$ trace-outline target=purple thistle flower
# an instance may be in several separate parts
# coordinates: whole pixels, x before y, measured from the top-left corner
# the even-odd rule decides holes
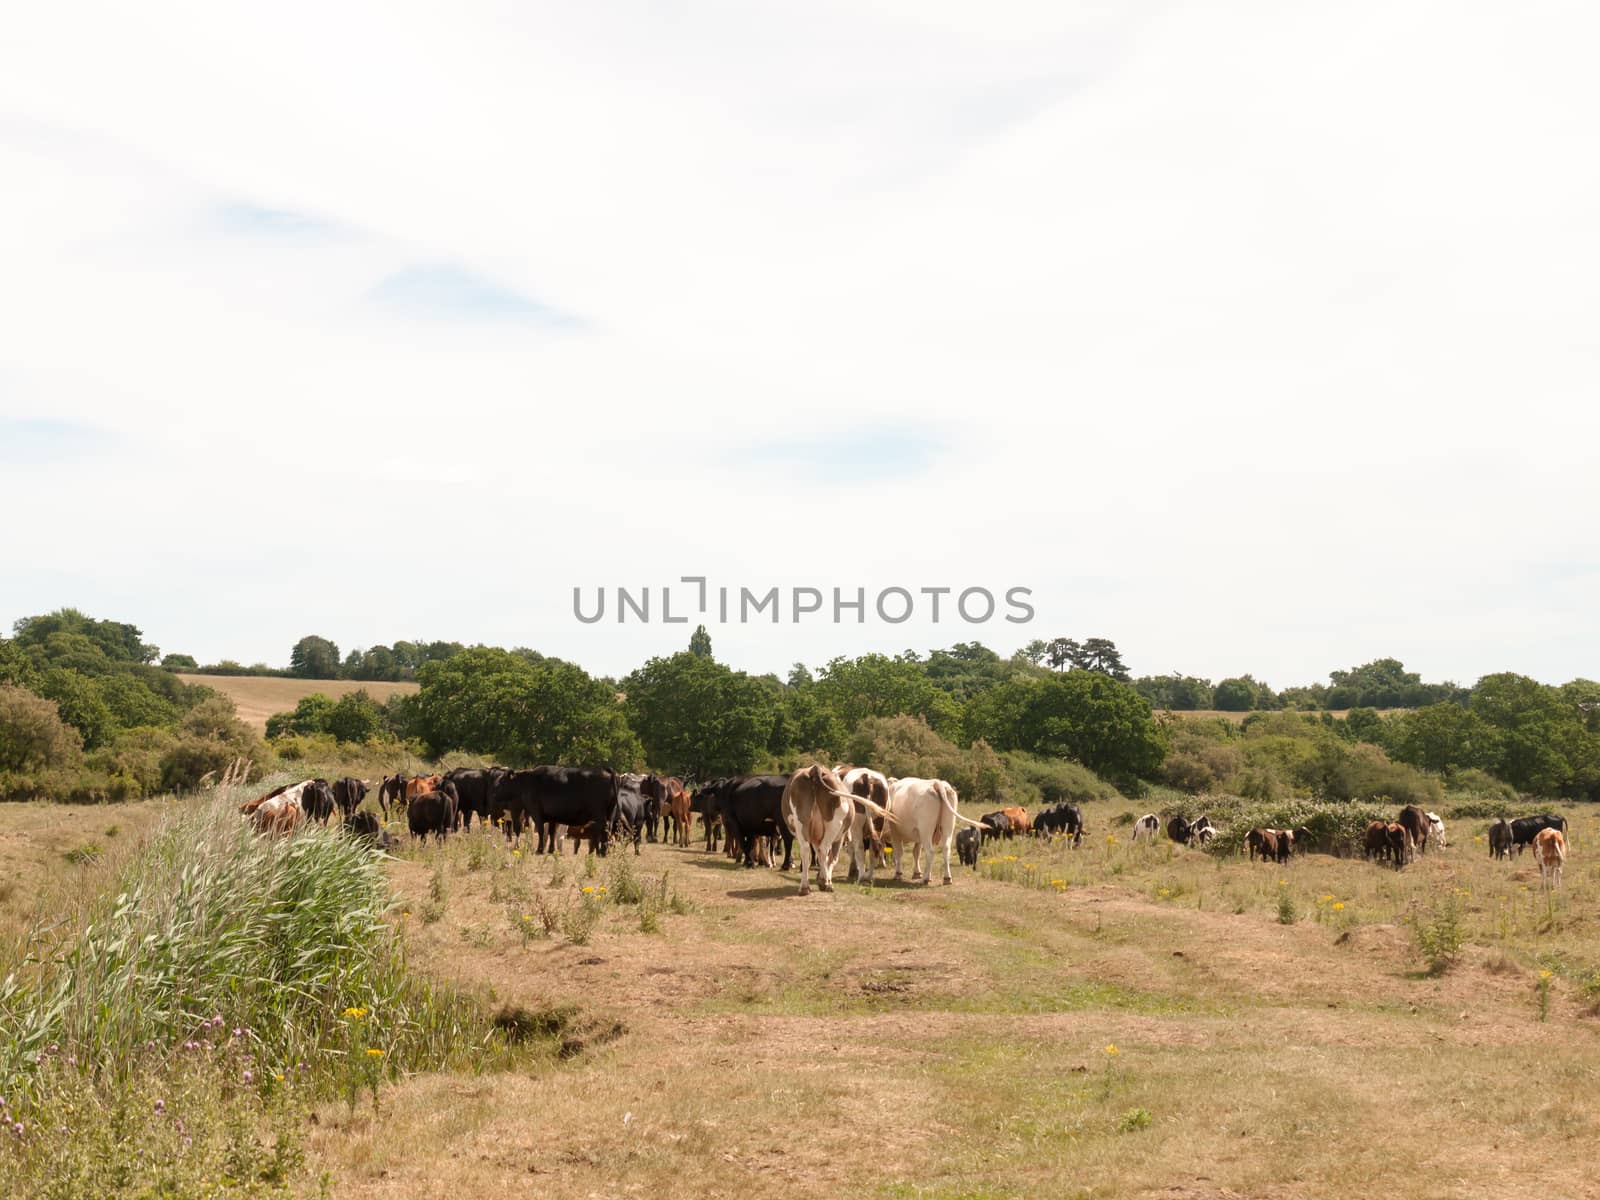
[[[254,1077],[253,1072],[249,1070],[244,1070],[242,1077],[243,1082],[247,1085],[253,1083]]]
[[[165,1110],[165,1103],[163,1099],[157,1099],[154,1103],[154,1111],[158,1113],[163,1113]]]

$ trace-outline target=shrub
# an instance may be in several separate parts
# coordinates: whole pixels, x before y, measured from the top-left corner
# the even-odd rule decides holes
[[[1452,892],[1425,914],[1418,914],[1413,923],[1414,937],[1431,973],[1440,974],[1453,965],[1464,939],[1461,908],[1458,897]]]
[[[20,687],[0,684],[0,782],[6,785],[5,791],[26,791],[25,781],[81,769],[83,742],[81,735],[61,718],[57,704]]]

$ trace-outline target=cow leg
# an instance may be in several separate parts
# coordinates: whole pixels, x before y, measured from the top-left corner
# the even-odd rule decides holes
[[[810,890],[810,872],[813,847],[808,839],[802,838],[800,842],[799,850],[801,866],[800,871],[800,885],[799,894],[803,896],[808,895]],[[819,856],[818,873],[821,874],[821,865]]]
[[[784,850],[784,858],[781,870],[786,871],[790,870],[792,865],[793,846],[795,840],[785,825],[779,832],[783,842]]]
[[[951,839],[947,838],[943,846],[943,884],[948,885],[953,883],[951,868]],[[931,858],[930,860],[930,875],[931,873]]]

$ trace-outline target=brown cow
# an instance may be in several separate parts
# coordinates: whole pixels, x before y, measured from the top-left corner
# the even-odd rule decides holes
[[[1555,887],[1560,888],[1562,869],[1566,855],[1566,841],[1562,831],[1554,828],[1545,828],[1535,835],[1532,845],[1536,861],[1540,869],[1542,885],[1548,890],[1553,877]]]
[[[1405,826],[1397,822],[1393,822],[1386,825],[1386,839],[1389,852],[1394,861],[1397,870],[1408,864],[1414,856],[1415,846],[1411,833]]]
[[[667,795],[664,808],[668,832],[672,844],[686,848],[690,842],[691,808],[692,796],[681,780],[674,777],[665,780]]]
[[[566,827],[566,837],[572,841],[572,853],[575,855],[579,853],[584,839],[588,839],[590,846],[590,853],[594,853],[598,837],[597,822],[591,822],[582,826],[570,825]]]
[[[1025,809],[1019,806],[1008,806],[998,810],[1011,819],[1013,826],[1013,832],[1020,835],[1029,833],[1032,827],[1030,818]]]
[[[1389,851],[1386,821],[1374,820],[1368,823],[1364,837],[1363,848],[1363,857],[1369,859],[1375,857],[1381,860],[1388,857]]]
[[[1425,853],[1428,838],[1431,828],[1431,824],[1425,811],[1414,805],[1406,805],[1399,813],[1397,823],[1404,827],[1409,835],[1416,853]]]
[[[1245,841],[1252,862],[1259,856],[1263,862],[1274,862],[1278,860],[1279,852],[1278,836],[1277,831],[1257,827],[1250,830],[1246,836]]]
[[[404,799],[407,803],[419,796],[437,790],[443,779],[442,775],[435,774],[427,776],[416,776],[406,781],[404,785]]]
[[[800,896],[809,895],[812,860],[816,861],[819,891],[833,892],[832,875],[839,852],[850,829],[854,807],[851,794],[833,771],[818,764],[794,772],[785,788],[780,805],[783,820],[798,843],[800,859]]]

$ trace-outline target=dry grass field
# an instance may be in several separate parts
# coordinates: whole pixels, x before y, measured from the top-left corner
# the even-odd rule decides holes
[[[567,1060],[521,1073],[416,1076],[384,1091],[379,1109],[324,1105],[310,1134],[311,1177],[326,1170],[339,1197],[786,1197],[840,1192],[883,1197],[1135,1197],[1200,1200],[1240,1197],[1583,1197],[1600,1195],[1590,1153],[1600,1122],[1595,984],[1600,964],[1600,866],[1588,858],[1600,821],[1576,811],[1565,888],[1547,900],[1530,859],[1491,862],[1477,821],[1452,822],[1453,846],[1400,871],[1356,860],[1307,855],[1283,867],[1215,857],[1166,843],[1131,845],[1110,804],[1087,807],[1090,835],[1079,850],[1019,840],[946,886],[887,882],[798,898],[794,874],[738,868],[702,849],[647,845],[639,856],[537,858],[477,829],[438,847],[401,843],[389,868],[414,970],[558,1019],[569,1040]],[[164,809],[156,802],[92,809],[0,805],[0,927],[14,926],[42,889],[73,886],[73,848],[134,840]],[[1449,967],[1431,971],[1414,929],[1462,941]]]
[[[207,686],[227,696],[234,701],[239,717],[259,732],[264,732],[268,718],[275,713],[292,710],[302,697],[318,692],[335,700],[354,691],[364,690],[381,704],[392,695],[414,693],[419,689],[417,683],[343,680],[307,680],[292,678],[261,676],[223,676],[180,674],[179,678],[186,683]]]

